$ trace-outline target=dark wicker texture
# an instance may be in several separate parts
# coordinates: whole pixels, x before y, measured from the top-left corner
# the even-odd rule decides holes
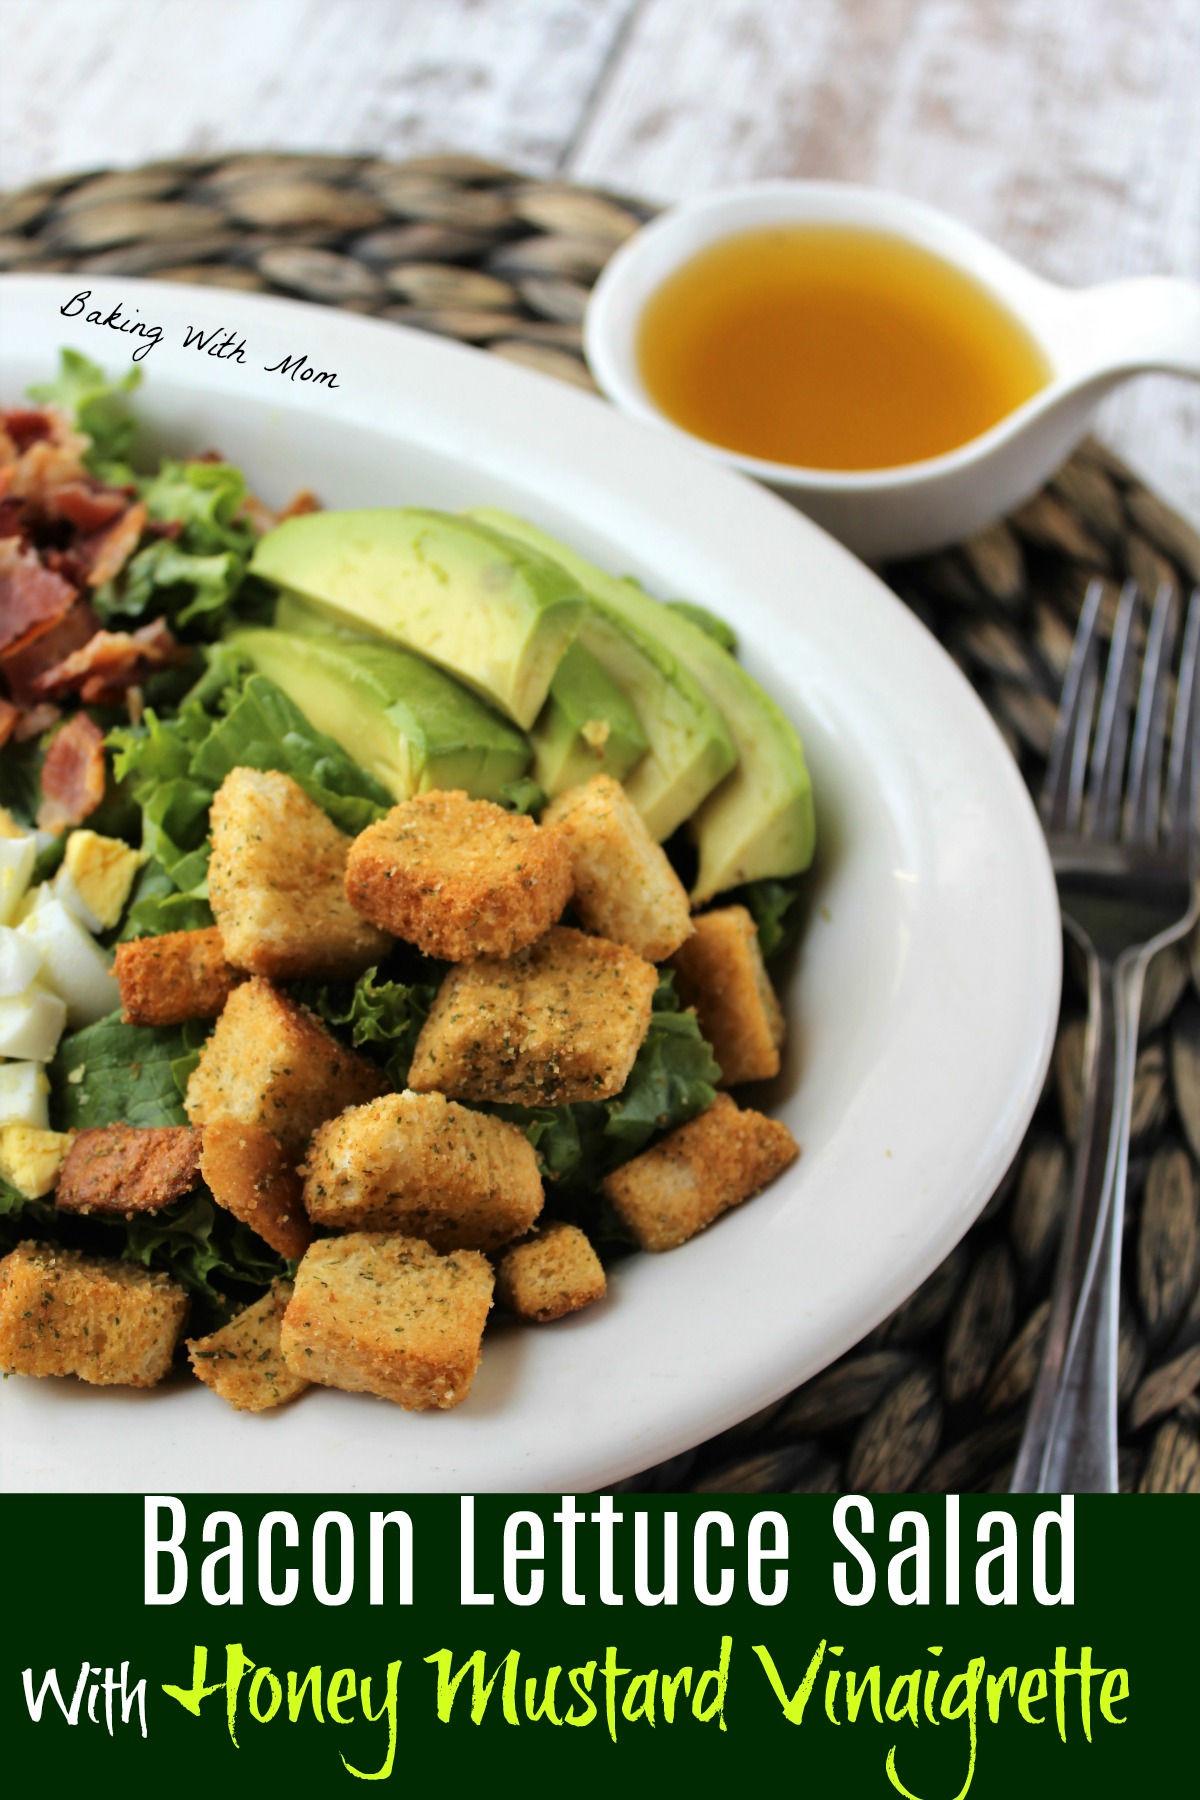
[[[614,249],[651,211],[633,201],[524,177],[471,157],[441,156],[398,165],[356,158],[253,156],[184,160],[55,180],[0,198],[0,269],[138,275],[298,296],[440,332],[590,388],[580,352],[580,325],[590,286]],[[1005,1489],[1037,1363],[1080,1109],[1083,996],[1069,972],[1053,1069],[1032,1127],[1007,1177],[974,1228],[918,1292],[855,1349],[785,1400],[710,1442],[624,1485],[631,1489],[721,1492]],[[949,650],[983,698],[1031,785],[1040,782],[1071,637],[1087,580],[1099,574],[1108,586],[1110,620],[1121,581],[1130,574],[1151,594],[1165,581],[1182,594],[1200,580],[1200,537],[1099,444],[1089,443],[1015,516],[947,552],[883,571],[895,591]],[[1158,957],[1147,985],[1137,1077],[1126,1226],[1121,1377],[1121,1478],[1123,1489],[1200,1492],[1200,938]]]

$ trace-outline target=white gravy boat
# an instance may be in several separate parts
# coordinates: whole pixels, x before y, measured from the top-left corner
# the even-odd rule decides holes
[[[826,182],[769,182],[722,190],[670,209],[630,239],[607,265],[593,293],[584,325],[587,359],[600,388],[623,409],[692,440],[703,451],[771,486],[861,556],[872,560],[920,553],[954,542],[1016,507],[1044,483],[1084,435],[1098,402],[1117,384],[1140,371],[1165,371],[1200,379],[1200,283],[1169,277],[1143,277],[1074,291],[1045,281],[953,218],[901,196],[872,188]],[[845,225],[897,235],[974,277],[1021,322],[1039,345],[1052,372],[1046,385],[990,429],[955,450],[925,461],[877,470],[844,472],[788,466],[735,453],[688,434],[659,411],[645,389],[638,369],[637,332],[643,307],[665,278],[707,246],[742,232],[779,224]]]

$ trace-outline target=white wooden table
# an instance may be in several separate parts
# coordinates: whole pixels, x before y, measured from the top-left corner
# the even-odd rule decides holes
[[[367,152],[392,157],[463,147],[527,168],[667,200],[738,180],[789,174],[882,183],[951,210],[1051,278],[1079,284],[1150,270],[1200,275],[1200,5],[1191,0],[740,0],[0,0],[0,189],[77,168],[133,164],[157,156],[261,148]],[[1101,429],[1165,496],[1200,522],[1200,388],[1155,376],[1133,383],[1107,405]]]

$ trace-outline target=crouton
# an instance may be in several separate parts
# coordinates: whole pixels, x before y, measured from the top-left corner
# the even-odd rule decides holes
[[[200,1134],[187,1127],[138,1127],[119,1123],[108,1126],[81,1130],[76,1135],[61,1167],[55,1199],[57,1209],[64,1212],[124,1215],[160,1211],[195,1187],[199,1178]]]
[[[383,820],[367,828],[354,842],[347,865],[346,891],[353,906],[377,925],[435,957],[455,962],[482,956],[508,956],[536,940],[559,918],[571,892],[570,860],[564,839],[527,817],[510,813],[490,801],[469,799],[465,793],[432,791],[396,806]]]
[[[350,842],[290,776],[236,767],[225,779],[213,800],[210,817],[212,853],[209,869],[209,898],[230,964],[277,981],[303,976],[354,977],[379,960],[390,946],[386,936],[364,921],[345,899],[345,871]]]
[[[440,1252],[461,1249],[491,1250],[527,1232],[542,1210],[543,1195],[535,1151],[517,1125],[473,1111],[437,1094],[404,1092],[349,1109],[317,1130],[307,1151],[304,1199],[310,1218],[335,1229],[395,1230],[425,1240]]]
[[[193,1125],[227,1118],[264,1127],[278,1138],[285,1151],[298,1161],[316,1127],[348,1106],[373,1098],[386,1088],[386,1081],[375,1065],[343,1047],[309,1011],[256,976],[235,989],[204,1047],[188,1084],[184,1108]]]
[[[199,930],[177,932],[119,943],[116,947],[114,970],[118,984],[124,1023],[144,1026],[166,1026],[218,1016],[234,986],[244,977],[226,961],[221,935],[215,926]]]
[[[574,888],[574,905],[585,928],[629,948],[653,964],[665,960],[689,937],[692,927],[688,895],[661,847],[656,843],[619,781],[600,773],[582,785],[560,795],[543,815],[543,824],[560,830],[569,847]]]
[[[132,1264],[25,1241],[0,1262],[0,1372],[38,1376],[74,1375],[93,1385],[155,1386],[167,1372],[189,1311],[184,1289],[165,1275]]]
[[[199,1379],[235,1409],[252,1413],[271,1409],[295,1397],[310,1384],[286,1366],[280,1342],[283,1316],[293,1292],[292,1284],[282,1281],[274,1283],[268,1292],[217,1331],[203,1338],[185,1342],[192,1368]]]
[[[684,1004],[695,1008],[702,1034],[711,1045],[722,1072],[722,1087],[770,1078],[778,1073],[785,1026],[782,1010],[770,982],[760,950],[756,925],[747,909],[737,904],[698,916],[693,937],[672,956],[677,991]]]
[[[303,1208],[301,1178],[277,1137],[262,1126],[231,1119],[217,1119],[204,1126],[199,1168],[216,1202],[248,1226],[277,1253],[293,1261],[303,1255],[313,1237],[311,1225]]]
[[[18,1124],[0,1127],[0,1181],[6,1182],[27,1199],[42,1198],[54,1188],[60,1168],[72,1141],[71,1134]]]
[[[369,1392],[411,1410],[454,1407],[465,1398],[479,1363],[482,1332],[492,1300],[493,1272],[486,1258],[476,1251],[462,1251],[443,1257],[422,1240],[389,1233],[358,1232],[314,1242],[298,1268],[294,1294],[283,1320],[282,1343],[289,1370],[321,1384],[354,1392]]]
[[[526,1319],[548,1323],[606,1297],[606,1279],[603,1267],[586,1235],[576,1226],[553,1220],[526,1243],[515,1245],[504,1254],[497,1267],[497,1299],[514,1314]]]
[[[509,960],[490,958],[459,966],[446,975],[417,1043],[409,1075],[409,1087],[418,1092],[438,1091],[460,1099],[547,1105],[608,1098],[622,1090],[648,1029],[657,977],[653,967],[625,948],[565,927],[554,927],[537,944]]]
[[[724,1212],[758,1192],[799,1155],[799,1148],[784,1123],[738,1107],[728,1095],[719,1093],[711,1108],[608,1176],[600,1186],[644,1251],[665,1251],[686,1242]]]

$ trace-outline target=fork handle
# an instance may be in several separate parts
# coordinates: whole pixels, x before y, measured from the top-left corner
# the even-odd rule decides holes
[[[1121,1252],[1139,1019],[1146,960],[1141,952],[1129,960],[1122,958],[1111,972],[1117,1039],[1117,1081],[1105,1167],[1105,1187],[1097,1233],[1071,1333],[1059,1395],[1042,1463],[1042,1492],[1118,1492],[1117,1407]]]
[[[1045,1347],[1010,1487],[1011,1492],[1116,1492],[1116,1357],[1118,1330],[1120,1245],[1143,967],[1099,959],[1085,939],[1088,956],[1089,1009],[1084,1064],[1085,1105],[1076,1157],[1073,1189],[1056,1273]]]

